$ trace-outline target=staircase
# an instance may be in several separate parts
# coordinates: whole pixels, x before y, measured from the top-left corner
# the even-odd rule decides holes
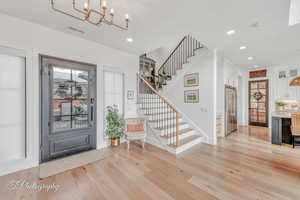
[[[168,80],[171,80],[174,75],[176,75],[177,71],[182,69],[184,64],[188,64],[188,59],[194,56],[195,56],[195,51],[199,50],[199,49],[203,48],[203,45],[191,36],[185,36],[180,42],[170,55],[158,70],[158,87],[159,89],[163,88],[164,85],[166,85]]]
[[[159,89],[162,89],[169,79],[170,81],[174,75],[175,76],[178,70],[182,69],[184,64],[187,63],[189,58],[195,55],[195,51],[203,47],[200,42],[189,36],[185,36],[180,42],[175,49],[159,69],[158,71],[158,75],[152,78],[147,77],[144,73],[138,73],[138,97],[137,99],[139,114],[147,118],[148,120],[148,126],[151,130],[147,131],[152,133],[147,135],[147,142],[164,149],[172,153],[177,154],[182,152],[203,141],[203,138],[200,134],[185,118],[183,114],[179,112],[173,104],[159,93]],[[145,60],[145,55],[142,59]]]

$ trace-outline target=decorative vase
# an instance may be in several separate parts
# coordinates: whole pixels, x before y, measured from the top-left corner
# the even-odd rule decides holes
[[[112,147],[116,147],[120,145],[120,138],[111,138],[111,145]]]

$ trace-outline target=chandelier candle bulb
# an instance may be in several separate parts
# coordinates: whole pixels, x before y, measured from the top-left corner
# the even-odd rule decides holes
[[[110,13],[113,17],[114,14],[114,10],[115,9],[111,8]]]
[[[86,2],[84,4],[84,10],[88,10],[89,6],[89,4],[90,3]]]
[[[108,2],[104,1],[102,3],[102,8],[105,9],[107,8],[107,3]]]
[[[112,9],[111,7],[110,13],[111,19],[111,23],[113,23],[114,11],[113,7]]]

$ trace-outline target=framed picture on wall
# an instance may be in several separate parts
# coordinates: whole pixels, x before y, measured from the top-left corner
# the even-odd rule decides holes
[[[188,90],[184,91],[184,102],[187,103],[199,103],[199,90]]]
[[[296,69],[291,69],[289,72],[289,76],[292,77],[296,77],[298,74],[298,70]]]
[[[285,71],[280,71],[279,74],[279,79],[287,78],[287,72]]]
[[[251,71],[249,73],[249,78],[263,78],[267,76],[267,70],[265,69],[261,70],[259,70]]]
[[[191,74],[186,74],[184,77],[184,87],[190,87],[199,86],[199,73],[193,73]]]
[[[127,93],[127,99],[129,100],[133,100],[134,98],[134,91],[132,90],[128,90]]]

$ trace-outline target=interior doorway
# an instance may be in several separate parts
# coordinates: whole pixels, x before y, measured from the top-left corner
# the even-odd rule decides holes
[[[228,85],[225,85],[225,136],[227,136],[231,133],[237,131],[237,92],[236,88]]]
[[[268,80],[257,80],[253,81],[249,81],[249,94],[248,92],[249,100],[249,125],[268,127],[268,116],[269,94],[268,90],[269,90]]]
[[[64,60],[46,56],[41,56],[41,94],[42,115],[41,122],[42,126],[40,151],[41,150],[40,162],[44,162],[76,153],[96,148],[96,73],[96,66],[72,61]]]

